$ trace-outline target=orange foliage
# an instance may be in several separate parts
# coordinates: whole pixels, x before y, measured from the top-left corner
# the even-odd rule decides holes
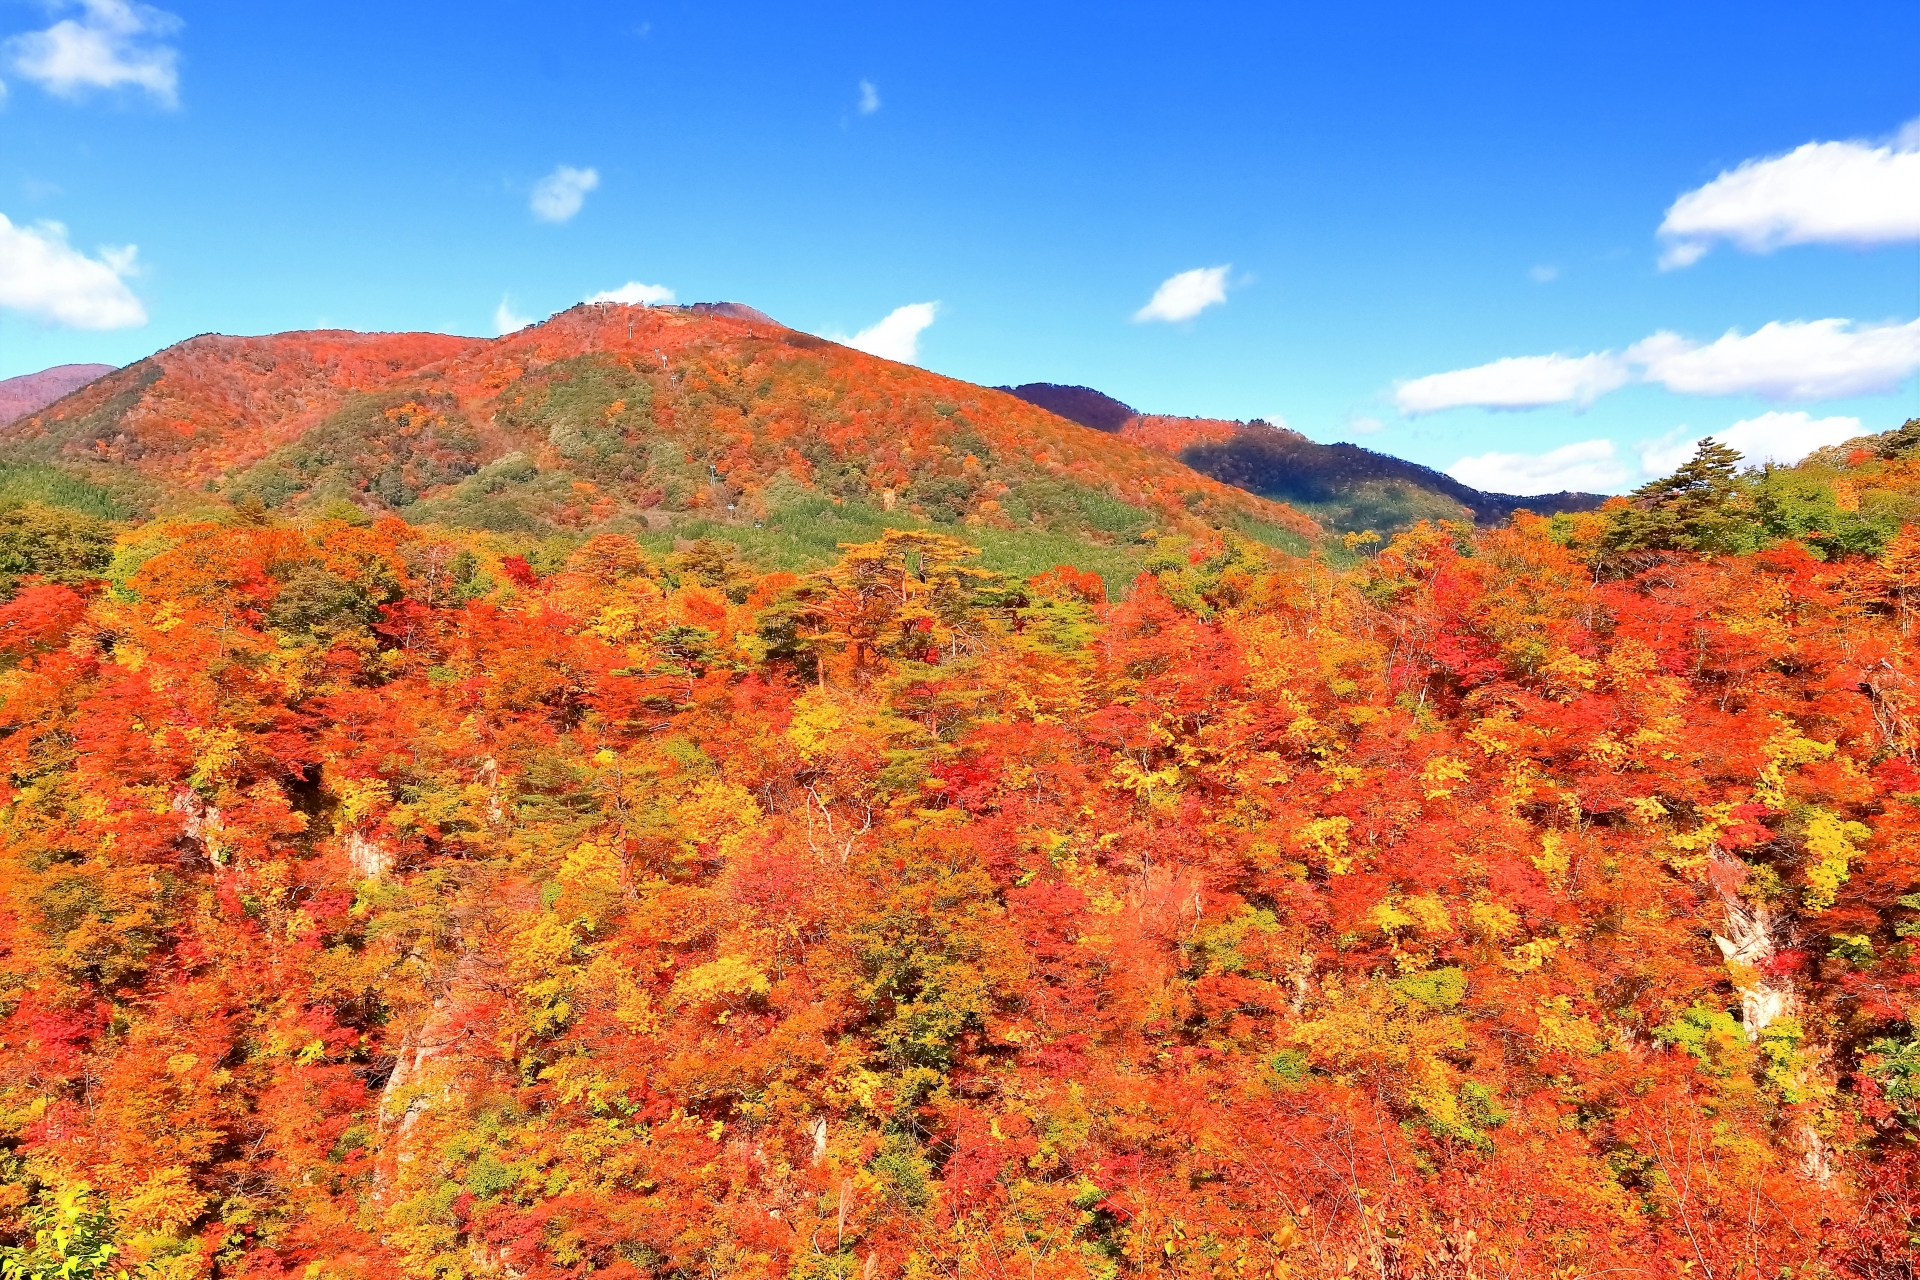
[[[1178,456],[1181,451],[1195,443],[1223,443],[1233,437],[1241,428],[1238,423],[1204,419],[1161,415],[1140,415],[1129,420],[1119,431],[1120,437],[1142,447],[1172,456]]]
[[[1916,1046],[1920,775],[1875,692],[1905,668],[1901,625],[1844,590],[1849,571],[1790,549],[1752,558],[1675,556],[1609,581],[1537,520],[1478,535],[1421,526],[1348,575],[1217,537],[1166,557],[1119,602],[1071,568],[1012,583],[971,568],[966,547],[932,533],[893,533],[819,574],[704,586],[606,534],[559,563],[532,563],[499,539],[387,522],[367,527],[156,523],[123,538],[124,575],[94,594],[31,584],[0,609],[0,1014],[0,1118],[9,1213],[85,1182],[127,1264],[167,1275],[854,1276],[1895,1276],[1912,1256]],[[1063,435],[1036,416],[1019,426],[1053,449]],[[504,357],[540,360],[537,333]]]

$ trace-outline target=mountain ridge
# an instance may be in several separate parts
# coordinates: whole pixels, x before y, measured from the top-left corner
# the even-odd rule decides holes
[[[1206,475],[1254,493],[1299,507],[1338,530],[1396,532],[1421,518],[1467,518],[1479,523],[1499,523],[1521,509],[1547,515],[1596,509],[1607,496],[1569,491],[1539,495],[1511,495],[1476,489],[1432,468],[1349,443],[1321,444],[1292,429],[1256,420],[1246,422],[1142,413],[1094,388],[1069,384],[1031,383],[1001,389],[1096,430],[1117,434],[1174,457]]]

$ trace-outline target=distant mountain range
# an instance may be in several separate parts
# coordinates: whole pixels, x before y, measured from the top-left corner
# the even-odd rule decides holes
[[[1142,414],[1117,399],[1085,386],[1032,383],[1001,389],[1089,428],[1114,434],[1176,457],[1201,473],[1256,494],[1296,506],[1335,530],[1373,529],[1391,533],[1423,518],[1470,519],[1479,524],[1498,523],[1522,508],[1542,514],[1595,509],[1606,495],[1569,492],[1524,497],[1476,490],[1434,469],[1348,443],[1319,444],[1298,432],[1259,421],[1239,422]]]
[[[92,381],[114,371],[114,366],[98,364],[68,364],[53,367],[38,372],[0,380],[0,425],[38,411]]]

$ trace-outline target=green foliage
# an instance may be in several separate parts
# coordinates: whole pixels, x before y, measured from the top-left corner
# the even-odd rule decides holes
[[[1745,1066],[1750,1056],[1747,1039],[1739,1021],[1724,1009],[1696,1003],[1669,1023],[1655,1029],[1653,1037],[1657,1043],[1675,1046],[1699,1060],[1715,1075],[1729,1076],[1736,1066]]]
[[[1404,480],[1363,480],[1339,488],[1336,495],[1316,501],[1293,499],[1291,504],[1335,532],[1381,531],[1390,534],[1406,530],[1422,520],[1472,520],[1472,514],[1456,500]]]
[[[984,926],[994,911],[992,882],[976,869],[935,874],[932,879],[900,885],[856,931],[856,947],[864,980],[857,992],[872,1014],[874,1044],[898,1065],[945,1071],[951,1064],[954,1046],[964,1031],[976,1028],[995,1006],[996,959],[988,950]]]
[[[1216,545],[1196,548],[1179,538],[1160,538],[1147,559],[1145,569],[1154,574],[1170,600],[1204,618],[1240,604],[1249,585],[1271,564],[1271,555],[1259,544],[1235,534],[1224,534]]]
[[[1438,1011],[1451,1009],[1459,1005],[1466,993],[1467,981],[1464,972],[1456,967],[1443,967],[1404,977],[1392,983],[1393,990],[1401,997]]]
[[[1813,468],[1766,468],[1741,472],[1738,452],[1709,438],[1701,441],[1694,457],[1669,476],[1635,489],[1628,505],[1612,513],[1601,544],[1609,552],[1688,551],[1710,554],[1750,554],[1784,540],[1802,541],[1820,559],[1836,554],[1877,555],[1899,527],[1902,511],[1882,505],[1850,510],[1842,508],[1830,477]]]
[[[1062,479],[1043,477],[1021,481],[1001,502],[1006,513],[1017,522],[1037,522],[1050,529],[1103,534],[1132,541],[1137,540],[1157,522],[1152,514],[1096,489]]]
[[[733,544],[745,560],[760,570],[812,571],[837,562],[842,545],[877,541],[888,529],[905,530],[941,527],[903,510],[887,512],[863,502],[835,500],[797,487],[798,497],[773,507],[757,525],[699,517],[676,523],[671,531],[636,533],[636,540],[651,553],[669,559],[677,542],[702,539]],[[1119,597],[1143,565],[1139,547],[1096,544],[1077,532],[1036,529],[1001,530],[990,525],[947,527],[981,548],[981,566],[1022,580],[1063,564],[1101,575],[1114,599]]]
[[[922,1211],[933,1201],[933,1168],[911,1136],[901,1133],[889,1133],[882,1140],[880,1152],[869,1163],[869,1170],[878,1177],[889,1193],[914,1212]]]
[[[1198,930],[1186,945],[1190,966],[1196,975],[1206,973],[1241,973],[1262,968],[1258,960],[1249,956],[1249,940],[1276,933],[1280,926],[1273,911],[1249,906],[1226,918],[1210,923]]]
[[[1284,1088],[1296,1089],[1305,1085],[1310,1067],[1310,1059],[1306,1053],[1297,1049],[1284,1049],[1273,1055],[1268,1061],[1268,1065],[1276,1081]]]
[[[81,478],[58,466],[38,463],[0,463],[0,508],[22,503],[33,503],[65,509],[104,520],[122,520],[133,514],[131,505],[111,489]]]
[[[24,577],[37,575],[55,583],[73,585],[102,576],[114,557],[114,533],[104,521],[73,511],[31,502],[0,508],[0,596],[10,596]]]
[[[379,619],[379,601],[365,584],[342,580],[318,564],[305,563],[295,568],[282,584],[266,619],[269,626],[291,636],[317,641],[334,642],[347,633],[361,630]]]
[[[124,430],[127,418],[164,374],[160,362],[149,357],[101,380],[118,383],[119,389],[84,414],[59,419],[39,415],[43,433],[10,441],[6,448],[11,461],[61,462],[72,457],[95,457],[103,448],[124,447],[128,437]]]
[[[307,496],[337,500],[364,492],[395,511],[412,505],[428,490],[452,483],[478,469],[479,441],[450,395],[415,387],[353,397],[340,409],[292,444],[276,450],[235,478],[226,488],[226,496],[237,504],[251,497],[268,509],[285,506]]]
[[[34,1231],[33,1245],[0,1248],[0,1280],[91,1280],[116,1274],[111,1268],[111,1261],[120,1251],[114,1242],[116,1232],[112,1218],[90,1188],[82,1184],[58,1190],[49,1201],[44,1195],[24,1215]],[[123,1269],[117,1275],[123,1280],[127,1274]]]
[[[635,479],[657,464],[651,409],[655,392],[651,382],[632,367],[595,352],[555,362],[510,387],[503,397],[502,424],[540,436],[584,475],[600,479]]]
[[[1863,1066],[1864,1073],[1878,1084],[1883,1098],[1895,1108],[1903,1123],[1911,1128],[1920,1129],[1920,1038],[1903,1041],[1892,1038],[1880,1038],[1869,1044]]]
[[[553,527],[537,513],[554,508],[572,496],[571,484],[563,474],[541,472],[527,456],[515,451],[488,464],[464,479],[446,496],[419,502],[403,513],[409,521],[422,524],[438,524],[504,533],[548,533]]]
[[[1633,492],[1631,505],[1614,515],[1603,544],[1612,551],[1680,550],[1707,552],[1733,552],[1743,543],[1754,522],[1752,506],[1739,479],[1739,452],[1708,437],[1700,442],[1694,457],[1667,477],[1646,484]]]

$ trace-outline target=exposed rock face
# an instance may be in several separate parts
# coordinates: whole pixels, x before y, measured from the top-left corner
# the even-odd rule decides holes
[[[357,830],[350,830],[345,837],[345,848],[350,862],[358,875],[364,878],[374,878],[384,874],[392,868],[393,855],[376,842]]]
[[[1777,920],[1766,904],[1748,902],[1735,891],[1745,869],[1734,856],[1714,846],[1709,880],[1715,887],[1727,916],[1725,933],[1712,935],[1727,964],[1735,987],[1741,997],[1742,1025],[1749,1040],[1758,1042],[1764,1029],[1781,1018],[1796,1016],[1801,1003],[1791,984],[1766,973],[1763,967],[1778,952]],[[1823,1186],[1834,1176],[1833,1153],[1810,1117],[1803,1119],[1796,1129],[1802,1175]],[[1812,1083],[1816,1076],[1831,1076],[1825,1064],[1807,1064],[1798,1072],[1801,1085]]]
[[[0,380],[0,426],[44,408],[99,377],[114,372],[115,366],[97,364],[67,364],[28,374]]]
[[[1714,934],[1714,940],[1728,964],[1742,999],[1742,1022],[1749,1040],[1756,1040],[1770,1023],[1793,1012],[1798,1002],[1790,987],[1777,983],[1763,972],[1761,967],[1777,953],[1773,914],[1766,905],[1743,900],[1731,887],[1738,880],[1732,875],[1717,875],[1711,878],[1717,887],[1727,918],[1725,934]],[[1738,861],[1716,847],[1712,856],[1722,866]]]
[[[217,864],[225,864],[226,852],[221,840],[221,834],[224,824],[220,810],[189,787],[183,787],[174,795],[171,805],[173,810],[182,815],[182,838],[201,846],[209,860]]]

